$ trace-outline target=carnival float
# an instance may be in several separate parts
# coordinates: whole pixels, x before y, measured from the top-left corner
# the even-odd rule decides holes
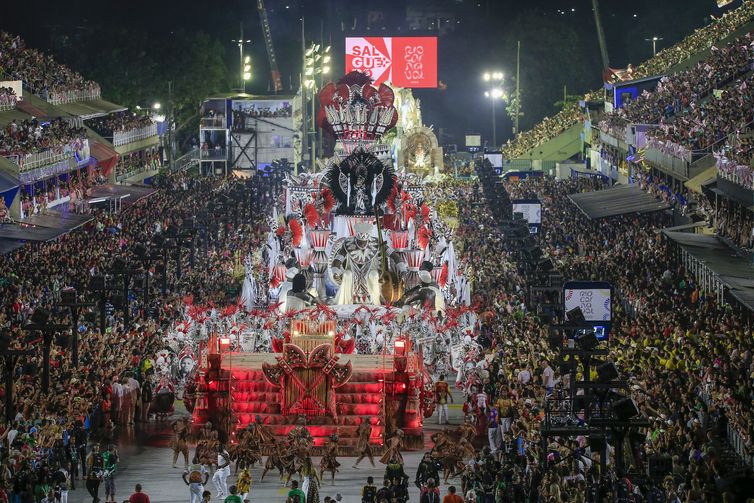
[[[176,352],[194,361],[182,395],[198,426],[209,421],[233,442],[238,432],[257,422],[277,438],[283,438],[303,417],[317,447],[323,445],[328,435],[337,434],[344,453],[356,446],[358,425],[365,420],[372,424],[372,443],[379,446],[399,428],[405,433],[407,448],[423,447],[422,424],[434,412],[433,379],[440,374],[457,374],[458,383],[468,379],[464,358],[474,350],[471,338],[478,321],[470,301],[471,293],[465,265],[457,260],[453,242],[454,218],[448,202],[433,201],[431,189],[417,172],[393,168],[391,147],[381,140],[399,122],[393,90],[385,84],[375,87],[366,75],[354,72],[324,86],[319,94],[318,126],[337,140],[333,157],[319,162],[315,172],[290,175],[270,217],[266,247],[248,251],[241,300],[231,307],[195,306],[186,298],[185,317],[172,332]]]

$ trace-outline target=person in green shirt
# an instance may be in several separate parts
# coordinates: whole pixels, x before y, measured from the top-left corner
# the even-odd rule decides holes
[[[291,482],[291,489],[288,493],[287,498],[290,503],[305,503],[306,499],[306,495],[302,490],[298,488],[298,481],[295,480]]]
[[[241,498],[237,493],[237,486],[233,485],[229,487],[230,494],[224,499],[224,503],[243,503]]]

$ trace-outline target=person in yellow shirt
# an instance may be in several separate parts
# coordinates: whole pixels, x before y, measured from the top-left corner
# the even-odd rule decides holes
[[[252,483],[251,474],[248,467],[244,467],[240,472],[237,480],[236,485],[238,492],[241,496],[242,501],[248,499]]]

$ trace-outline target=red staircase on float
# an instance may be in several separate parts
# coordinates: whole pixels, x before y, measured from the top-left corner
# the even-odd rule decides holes
[[[330,435],[337,433],[342,453],[354,453],[358,440],[356,431],[363,417],[371,416],[372,432],[371,443],[379,446],[383,445],[382,432],[384,373],[380,370],[358,370],[354,368],[352,376],[348,383],[339,388],[336,395],[337,419],[327,416],[315,416],[308,419],[307,426],[313,437],[316,446],[322,446]],[[262,423],[268,427],[278,440],[283,440],[294,426],[297,419],[296,415],[281,416],[281,392],[266,381],[261,369],[232,368],[231,409],[236,422],[236,430],[244,428],[259,415]],[[235,431],[231,438],[235,438]]]

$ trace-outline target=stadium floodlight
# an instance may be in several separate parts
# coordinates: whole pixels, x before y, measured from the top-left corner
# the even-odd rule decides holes
[[[490,94],[490,97],[494,99],[501,99],[504,97],[504,93],[502,89],[500,88],[493,88]]]
[[[644,40],[652,43],[653,57],[656,56],[657,50],[657,43],[658,41],[662,41],[664,39],[661,37],[653,36],[652,38],[648,38]]]
[[[505,99],[505,93],[502,87],[504,80],[504,72],[497,70],[492,71],[483,72],[482,79],[489,84],[484,94],[486,98],[490,98],[492,106],[492,143],[494,149],[497,144],[496,131],[495,102],[499,100]]]

